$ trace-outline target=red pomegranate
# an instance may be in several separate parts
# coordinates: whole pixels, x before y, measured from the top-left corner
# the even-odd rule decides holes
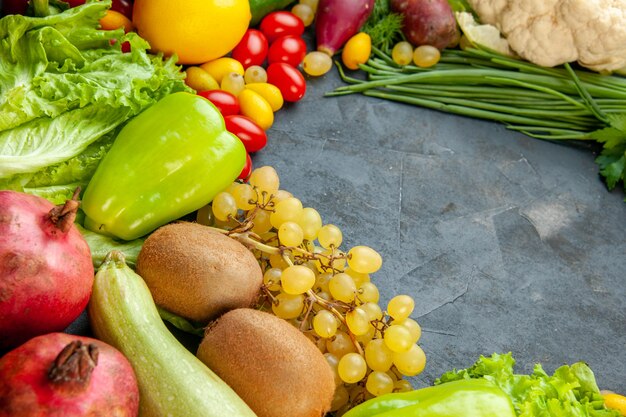
[[[129,362],[118,350],[100,340],[61,333],[50,333],[32,339],[4,355],[0,360],[0,417],[134,417],[138,416],[139,394],[135,374]]]
[[[68,200],[64,205],[56,206],[41,197],[14,191],[0,191],[0,351],[14,347],[37,335],[63,330],[80,315],[88,303],[93,283],[94,271],[89,246],[73,223],[79,206],[77,190],[72,200]]]

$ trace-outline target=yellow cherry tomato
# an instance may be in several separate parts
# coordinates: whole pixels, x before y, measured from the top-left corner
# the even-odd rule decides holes
[[[367,33],[359,32],[348,40],[345,45],[342,52],[342,61],[347,68],[354,70],[359,69],[358,65],[366,63],[371,53],[371,38]]]
[[[123,27],[125,32],[129,32],[133,30],[133,25],[130,19],[128,19],[124,14],[110,9],[106,11],[105,16],[101,18],[99,22],[101,29],[106,30],[113,30],[118,29]]]
[[[224,77],[228,74],[233,72],[237,74],[244,75],[244,69],[242,64],[238,61],[232,58],[228,57],[223,57],[207,62],[203,63],[200,67],[211,75],[215,79],[217,83],[221,84]]]
[[[282,108],[284,101],[282,94],[279,88],[272,84],[266,83],[250,83],[246,84],[246,88],[254,91],[261,95],[270,105],[273,111],[275,112]]]
[[[604,403],[606,407],[612,409],[616,410],[620,412],[622,416],[626,416],[626,396],[611,392],[603,395]]]
[[[266,100],[258,93],[249,89],[245,89],[239,94],[238,98],[240,106],[240,112],[241,114],[250,118],[256,122],[264,131],[270,128],[274,121],[274,115],[271,107],[267,100]]]
[[[189,87],[197,91],[206,91],[219,89],[219,85],[213,77],[207,72],[201,68],[197,66],[189,66],[185,71],[186,75],[185,82]]]
[[[133,10],[133,22],[139,34],[150,43],[152,50],[162,52],[167,56],[177,54],[179,64],[198,64],[213,60],[225,55],[237,45],[247,30],[251,17],[249,0],[187,0],[183,2],[170,0],[135,0]]]

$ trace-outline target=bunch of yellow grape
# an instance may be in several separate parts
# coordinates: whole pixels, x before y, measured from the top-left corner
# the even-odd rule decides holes
[[[215,197],[211,205],[198,211],[198,221],[224,230],[250,248],[257,257],[264,271],[264,296],[258,307],[269,311],[295,325],[319,347],[333,370],[337,385],[332,410],[338,415],[365,399],[392,392],[412,390],[411,384],[404,377],[417,375],[424,369],[426,358],[418,343],[422,332],[419,324],[409,317],[414,309],[414,301],[409,295],[398,295],[389,300],[384,311],[379,303],[379,290],[369,277],[382,266],[382,257],[368,246],[355,246],[346,251],[341,248],[343,237],[341,230],[333,224],[323,224],[320,214],[313,208],[303,206],[301,201],[285,190],[281,190],[279,178],[274,168],[265,166],[254,170],[246,183],[236,182]]]

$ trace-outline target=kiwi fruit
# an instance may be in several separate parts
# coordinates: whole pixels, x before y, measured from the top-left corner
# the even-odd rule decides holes
[[[150,290],[156,304],[166,310],[198,323],[205,324],[226,311],[236,308],[252,306],[256,302],[262,283],[263,275],[259,264],[250,250],[237,241],[201,224],[190,222],[177,222],[160,227],[146,239],[137,258],[136,271],[145,281]]]
[[[334,394],[335,386],[333,372],[321,352],[309,339],[290,323],[269,313],[249,308],[242,308],[227,312],[207,327],[206,333],[197,350],[197,357],[229,385],[248,405],[260,417],[320,417],[329,411]]]

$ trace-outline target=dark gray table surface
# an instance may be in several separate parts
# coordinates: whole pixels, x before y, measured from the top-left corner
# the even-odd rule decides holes
[[[561,365],[585,360],[592,367],[601,388],[626,393],[626,204],[623,190],[608,191],[600,179],[592,150],[542,141],[509,131],[500,124],[457,116],[358,95],[326,98],[322,94],[342,84],[334,68],[330,74],[308,81],[306,98],[279,111],[269,134],[269,145],[253,157],[254,166],[273,165],[281,177],[281,186],[321,213],[324,222],[338,225],[344,233],[343,249],[356,245],[370,245],[383,256],[383,267],[371,277],[381,291],[381,306],[396,294],[410,294],[417,303],[412,317],[424,327],[421,344],[427,355],[427,368],[413,383],[424,387],[448,369],[469,367],[481,354],[512,352],[519,372],[529,373],[538,361],[549,373]]]

